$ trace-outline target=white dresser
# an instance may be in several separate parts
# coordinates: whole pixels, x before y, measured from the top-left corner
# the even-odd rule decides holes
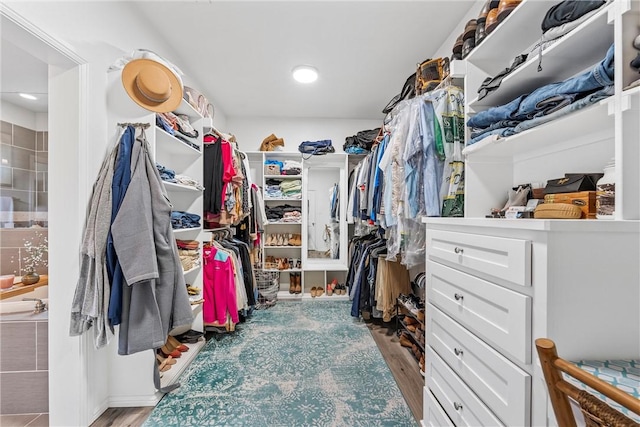
[[[424,426],[543,426],[556,424],[547,405],[546,388],[533,343],[536,338],[549,337],[557,343],[565,358],[598,359],[637,358],[640,353],[640,266],[640,223],[629,221],[461,219],[428,218],[426,237],[426,272],[427,276],[426,373],[424,396]]]

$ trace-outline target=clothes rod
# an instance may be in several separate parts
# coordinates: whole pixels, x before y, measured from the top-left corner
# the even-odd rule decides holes
[[[124,123],[118,123],[117,125],[124,128],[131,126],[139,128],[147,129],[151,126],[150,125],[149,123],[132,123],[126,122]]]

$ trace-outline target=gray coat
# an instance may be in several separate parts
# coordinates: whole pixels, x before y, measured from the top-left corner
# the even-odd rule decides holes
[[[170,219],[172,207],[168,199],[158,172],[150,155],[146,137],[142,134],[137,140],[132,153],[131,181],[119,211],[111,227],[115,247],[126,283],[123,290],[122,322],[120,326],[118,354],[124,355],[161,347],[166,341],[169,331],[174,328],[192,324],[193,316]]]

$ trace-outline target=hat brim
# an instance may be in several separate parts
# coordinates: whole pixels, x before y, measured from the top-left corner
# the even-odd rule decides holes
[[[129,97],[141,107],[154,112],[164,113],[174,111],[178,108],[181,103],[183,94],[183,89],[180,81],[176,75],[167,67],[159,62],[148,59],[136,59],[127,63],[122,71],[122,84]],[[156,102],[148,98],[143,94],[139,90],[136,83],[136,77],[142,68],[150,66],[157,68],[163,71],[170,81],[171,91],[169,98],[161,102]]]

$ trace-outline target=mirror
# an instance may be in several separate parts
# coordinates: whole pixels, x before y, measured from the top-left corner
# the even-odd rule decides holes
[[[340,198],[340,191],[339,184],[341,176],[341,170],[337,167],[322,167],[314,166],[308,170],[307,181],[307,259],[313,259],[336,260],[340,258],[340,208],[339,204]]]

